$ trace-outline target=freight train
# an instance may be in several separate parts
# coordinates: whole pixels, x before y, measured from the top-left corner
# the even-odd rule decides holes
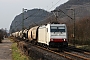
[[[16,32],[11,34],[13,36],[17,38],[18,38],[22,39],[27,40],[36,44],[39,44],[51,47],[55,48],[66,47],[68,46],[67,31],[67,28],[65,24],[47,24],[45,25],[39,26],[35,26],[27,30],[27,29]]]

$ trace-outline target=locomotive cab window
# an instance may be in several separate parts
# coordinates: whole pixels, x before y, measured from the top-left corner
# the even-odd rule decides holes
[[[53,32],[65,32],[65,26],[61,26],[55,27],[57,26],[51,26],[51,27],[50,31]]]

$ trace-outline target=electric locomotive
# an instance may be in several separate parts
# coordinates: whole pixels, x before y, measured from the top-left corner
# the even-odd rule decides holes
[[[67,29],[65,24],[49,24],[41,26],[38,28],[38,42],[41,43],[48,45],[50,47],[58,48],[63,47],[67,47],[68,46],[67,33]]]

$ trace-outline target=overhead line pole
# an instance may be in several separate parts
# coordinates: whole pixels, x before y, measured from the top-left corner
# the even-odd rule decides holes
[[[22,10],[22,30],[24,30],[24,7]]]
[[[25,10],[28,10],[23,8],[22,11],[22,36],[23,36],[24,26],[24,16]],[[22,37],[22,38],[23,38],[23,37]]]
[[[75,44],[75,9],[73,9],[74,19],[74,46]]]
[[[61,9],[52,11],[50,12],[62,12],[63,13],[71,19],[73,20],[73,18],[68,15],[63,11]],[[56,22],[58,17],[56,14]]]
[[[58,12],[61,12],[57,10],[53,10],[55,11],[50,11],[55,13],[56,12],[55,16],[56,20],[57,23],[58,21]]]
[[[68,10],[72,10],[73,12],[73,16],[72,21],[73,19],[73,33],[74,45],[75,47],[75,9],[66,9]]]
[[[25,10],[28,10],[23,8],[22,11],[22,30],[24,30],[24,22],[25,18],[24,20],[24,14]]]

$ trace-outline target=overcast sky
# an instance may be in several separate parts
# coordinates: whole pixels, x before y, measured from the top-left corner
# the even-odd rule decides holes
[[[48,11],[50,11],[54,9],[58,6],[68,1],[69,0],[0,0],[0,29],[3,28],[5,29],[6,28],[9,30],[11,23],[15,17],[15,16],[20,14],[22,12],[22,8],[25,8],[29,10],[31,9],[38,8],[44,9]],[[57,4],[57,2],[58,2],[58,3]],[[52,8],[52,6],[53,6],[53,7]]]

